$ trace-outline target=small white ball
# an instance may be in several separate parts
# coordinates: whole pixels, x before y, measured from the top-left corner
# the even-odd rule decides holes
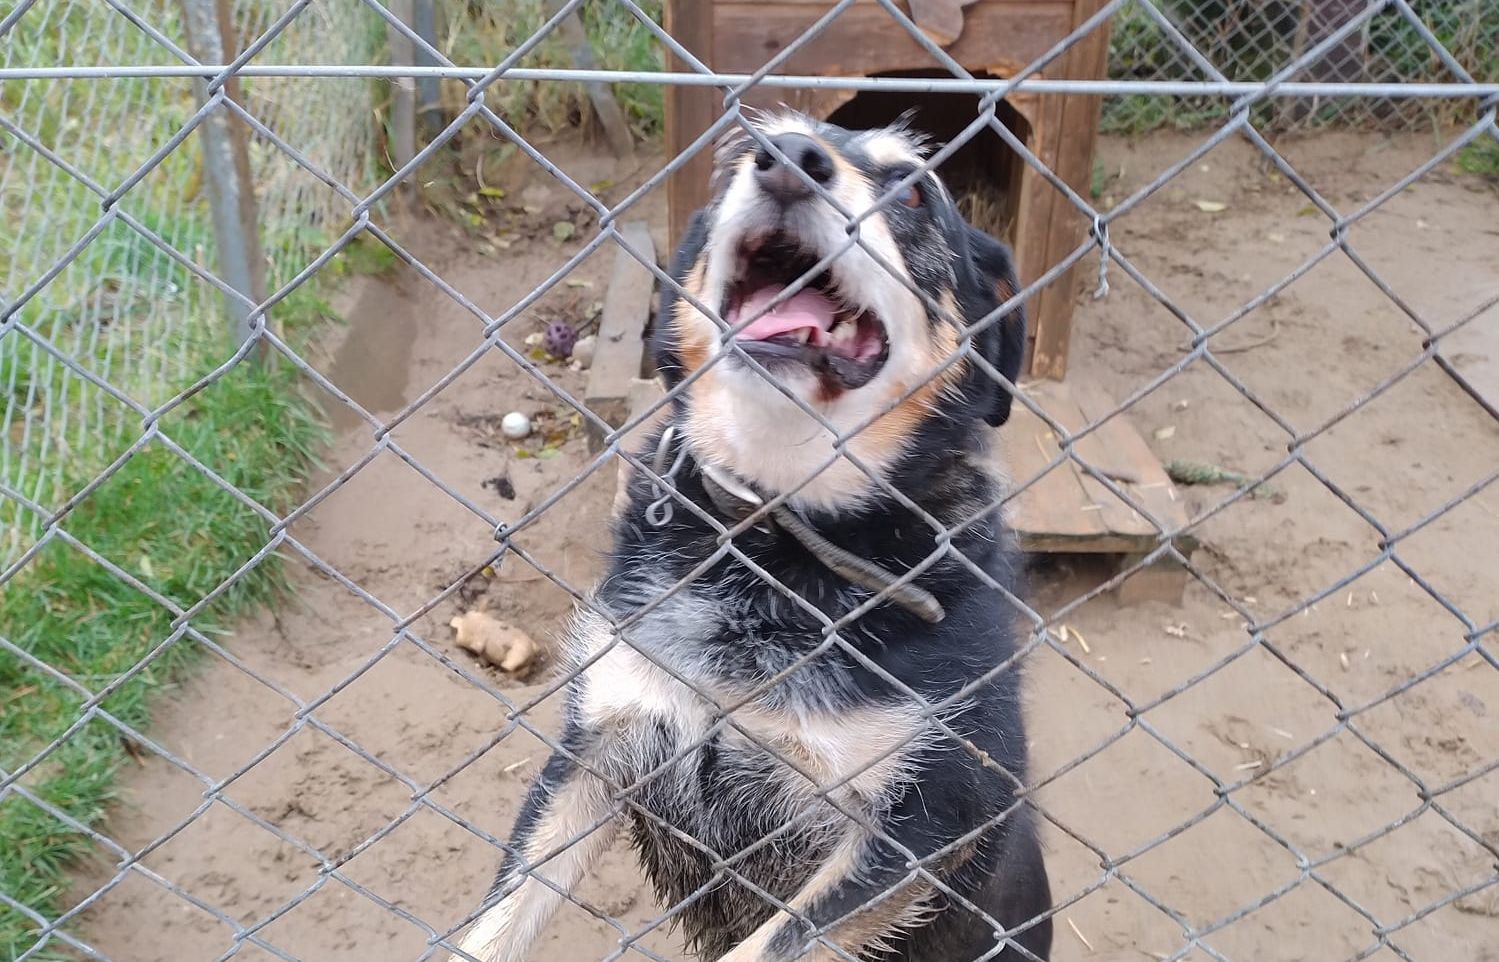
[[[517,440],[527,437],[532,432],[532,426],[530,418],[522,412],[512,411],[504,416],[501,425],[502,432],[508,439]]]

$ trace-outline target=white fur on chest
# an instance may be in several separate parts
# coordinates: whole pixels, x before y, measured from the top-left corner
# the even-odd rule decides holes
[[[740,702],[748,692],[730,690],[707,677],[688,677],[681,669],[666,670],[630,646],[619,641],[585,670],[578,681],[580,721],[589,728],[626,735],[643,734],[664,723],[682,746],[707,740],[716,728],[725,749],[773,757],[785,790],[795,797],[834,787],[833,797],[871,802],[888,795],[893,785],[911,771],[914,756],[931,745],[937,729],[911,705],[859,706],[840,711],[804,711],[768,706],[754,699],[734,709],[725,720],[723,710]],[[591,655],[610,642],[609,628],[602,621],[579,625],[581,637]]]

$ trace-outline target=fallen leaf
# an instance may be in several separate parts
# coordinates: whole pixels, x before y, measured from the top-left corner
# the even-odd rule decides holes
[[[505,198],[506,193],[503,188],[488,186],[480,188],[478,192],[481,196],[499,199]]]
[[[1175,426],[1167,426],[1160,428],[1153,432],[1153,436],[1158,440],[1166,440],[1172,438],[1176,431]]]
[[[1229,205],[1225,203],[1214,201],[1198,200],[1193,202],[1200,211],[1210,213],[1215,213],[1225,211]]]
[[[560,452],[558,448],[554,446],[547,446],[537,453],[536,457],[541,460],[548,460],[556,457]]]
[[[554,239],[560,243],[568,240],[575,236],[576,232],[576,227],[571,221],[559,221],[553,224],[552,232]]]
[[[594,285],[592,281],[585,279],[569,278],[564,282],[567,287],[572,288],[590,288]]]
[[[1297,217],[1314,216],[1321,212],[1315,204],[1308,203],[1297,211]]]

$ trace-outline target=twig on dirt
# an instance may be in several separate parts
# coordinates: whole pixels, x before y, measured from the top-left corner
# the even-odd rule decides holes
[[[1067,923],[1076,936],[1090,952],[1095,951],[1094,947],[1090,941],[1084,936],[1076,924],[1069,918],[1066,919]]]
[[[1173,482],[1184,485],[1232,484],[1238,486],[1250,486],[1251,497],[1279,499],[1283,497],[1282,492],[1262,479],[1207,463],[1183,459],[1173,459],[1165,464],[1166,472]]]
[[[1095,466],[1095,470],[1109,479],[1116,482],[1137,485],[1141,483],[1139,475],[1125,469]]]
[[[1268,345],[1276,339],[1280,331],[1278,321],[1271,319],[1271,332],[1260,338],[1243,344],[1212,347],[1212,352],[1219,355],[1243,353]],[[1182,353],[1187,353],[1195,349],[1190,344],[1178,345],[1177,350]]]
[[[528,764],[532,759],[530,755],[515,762],[508,764],[502,768],[502,773],[506,774],[510,774],[522,767]]]

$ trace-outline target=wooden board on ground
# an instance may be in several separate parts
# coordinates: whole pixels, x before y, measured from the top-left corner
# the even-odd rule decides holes
[[[589,410],[615,428],[625,425],[630,409],[632,384],[641,377],[645,350],[644,336],[649,320],[655,278],[649,269],[621,246],[617,251],[605,298],[595,351],[584,399]],[[621,240],[649,261],[655,262],[655,249],[647,226],[642,222],[631,222],[620,226]],[[604,433],[591,424],[588,433],[590,448],[595,453],[602,449]]]
[[[1142,555],[1158,547],[1160,535],[1157,525],[1112,492],[1107,485],[1070,458],[1054,464],[1062,455],[1059,436],[1046,422],[1017,401],[1010,422],[999,431],[1000,447],[1012,488],[1017,489],[1038,478],[1010,502],[1007,519],[1026,551]],[[1075,443],[1076,454],[1106,476],[1167,531],[1186,523],[1186,512],[1177,489],[1142,438],[1121,413]],[[1116,404],[1097,387],[1079,382],[1036,381],[1021,386],[1025,393],[1065,431],[1075,433],[1111,414]],[[1184,551],[1196,546],[1186,538],[1177,541]]]

